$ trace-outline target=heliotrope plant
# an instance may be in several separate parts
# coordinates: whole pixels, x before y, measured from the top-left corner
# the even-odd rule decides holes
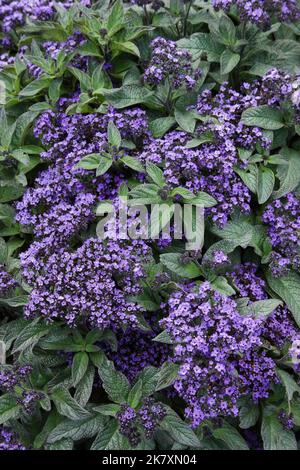
[[[300,214],[300,4],[295,0],[200,0],[60,1],[38,0],[18,1],[4,0],[0,2],[0,386],[0,450],[211,449],[298,449],[300,436]],[[176,226],[175,213],[170,209],[165,221],[171,228],[168,238],[162,235],[157,218],[154,237],[117,237],[109,224],[106,237],[99,237],[105,214],[126,199],[129,206],[144,205],[147,215],[153,205],[201,204],[205,225],[203,248],[188,250],[185,237],[175,239]],[[135,226],[135,215],[130,213],[129,229]],[[192,213],[189,224],[200,228]]]

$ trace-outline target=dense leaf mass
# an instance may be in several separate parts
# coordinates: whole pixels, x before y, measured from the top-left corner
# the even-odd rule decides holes
[[[300,443],[300,152],[300,3],[296,0],[189,0],[182,2],[155,0],[61,0],[0,0],[0,450],[114,450],[235,449],[297,450]],[[196,233],[198,244],[191,243],[190,232]]]

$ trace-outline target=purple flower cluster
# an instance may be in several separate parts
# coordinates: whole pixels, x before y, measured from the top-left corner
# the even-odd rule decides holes
[[[171,347],[168,345],[153,341],[153,338],[158,334],[156,325],[155,324],[156,317],[152,317],[150,321],[146,318],[149,324],[153,327],[153,331],[149,331],[145,332],[135,328],[127,328],[127,330],[117,333],[118,346],[116,351],[108,350],[107,354],[110,359],[113,360],[116,369],[120,371],[132,382],[136,377],[145,367],[150,366],[158,367],[166,361],[171,353]]]
[[[66,54],[72,53],[80,46],[84,44],[86,40],[82,34],[78,32],[74,32],[66,41],[59,42],[51,41],[47,41],[42,44],[42,49],[46,58],[54,60],[57,60],[59,53],[63,51]],[[85,71],[87,66],[87,58],[83,56],[77,55],[71,59],[70,65],[78,68]],[[42,70],[39,66],[35,65],[28,61],[28,69],[31,75],[35,78],[41,77]],[[28,49],[24,48],[24,53],[26,53]]]
[[[136,326],[137,322],[136,314],[142,311],[135,303],[128,300],[127,296],[136,295],[140,290],[138,281],[144,276],[142,262],[147,262],[149,255],[149,249],[145,243],[137,240],[129,244],[119,241],[109,241],[105,244],[102,240],[91,238],[84,242],[82,246],[73,252],[65,248],[58,249],[48,256],[40,256],[38,260],[32,255],[30,250],[21,255],[21,261],[24,278],[33,289],[30,295],[29,302],[24,309],[25,317],[34,317],[39,316],[50,322],[56,319],[61,319],[71,326],[80,323],[99,328],[120,327],[124,324]]]
[[[127,404],[122,404],[121,409],[116,416],[118,420],[120,433],[126,437],[132,447],[136,447],[140,443],[141,439],[140,433],[137,426],[137,414],[135,410]]]
[[[292,414],[288,414],[283,410],[281,410],[278,415],[278,418],[281,423],[286,430],[292,430],[294,427],[294,421],[293,416]]]
[[[76,164],[86,155],[93,153],[98,153],[107,148],[107,126],[109,121],[114,122],[124,139],[128,139],[141,143],[147,134],[147,122],[144,111],[137,108],[129,109],[121,113],[109,107],[107,114],[103,115],[89,114],[85,115],[79,114],[68,116],[61,109],[57,112],[50,111],[43,114],[37,121],[35,128],[35,135],[42,138],[42,142],[49,149],[40,155],[45,161],[49,162],[49,166],[36,177],[34,186],[26,191],[21,201],[17,203],[17,213],[16,218],[22,225],[31,226],[37,238],[40,239],[51,236],[58,243],[69,240],[75,233],[85,228],[93,218],[93,204],[98,200],[115,199],[120,185],[125,179],[121,173],[116,175],[108,173],[100,177],[95,177],[95,172],[76,168]],[[64,101],[58,105],[64,107],[69,103]]]
[[[290,269],[300,269],[300,253],[299,249],[300,243],[300,201],[299,194],[295,193],[289,193],[284,198],[275,200],[268,205],[265,210],[262,217],[263,222],[268,225],[268,235],[273,248],[270,265],[274,276],[280,276],[284,274]]]
[[[238,292],[237,298],[244,297],[248,297],[251,302],[253,302],[266,299],[267,297],[266,290],[265,292],[266,285],[265,281],[257,275],[257,266],[253,263],[246,263],[235,266],[233,271],[226,274]]]
[[[0,264],[0,297],[3,297],[7,295],[12,288],[13,290],[16,286],[17,288],[17,283],[12,277],[5,269],[3,265]]]
[[[190,53],[186,50],[178,48],[175,42],[160,37],[156,37],[151,43],[152,53],[152,57],[149,66],[146,70],[144,76],[144,81],[151,85],[157,85],[166,81],[169,80],[169,84],[173,86],[175,89],[184,86],[189,89],[191,89],[196,85],[197,81],[201,74],[200,70],[194,71],[191,65],[192,57]]]
[[[153,436],[155,431],[162,420],[163,420],[167,413],[165,409],[162,404],[158,403],[151,397],[147,397],[143,402],[143,404],[139,411],[139,417],[140,421],[145,433],[146,439],[151,439]]]
[[[221,416],[238,415],[237,400],[245,394],[250,395],[255,399],[267,396],[272,379],[275,379],[275,363],[260,353],[262,321],[239,315],[235,301],[211,290],[211,285],[207,281],[199,287],[173,293],[170,297],[168,303],[168,317],[160,321],[175,343],[174,352],[174,360],[180,364],[179,376],[173,385],[178,393],[187,403],[186,414],[195,428],[206,419],[212,419]]]
[[[291,314],[288,310],[286,306],[279,306],[265,321],[262,328],[262,336],[278,349],[282,349],[287,343],[291,343],[299,338],[299,332]],[[248,297],[250,302],[253,302],[268,299],[266,291],[266,283],[261,277],[257,275],[257,266],[253,263],[246,263],[236,266],[235,269],[230,273],[226,274],[238,291],[237,297]]]
[[[132,447],[136,447],[141,441],[141,430],[147,439],[152,439],[155,431],[166,415],[166,411],[162,404],[156,402],[152,397],[148,397],[144,401],[139,411],[136,411],[127,404],[121,404],[121,410],[117,413],[117,417],[119,424],[120,433],[127,437]]]
[[[165,163],[164,173],[167,183],[170,187],[183,186],[194,192],[205,191],[214,197],[218,204],[207,211],[219,226],[224,226],[235,208],[247,213],[250,211],[251,193],[234,171],[235,166],[241,165],[238,154],[238,148],[253,148],[258,144],[267,149],[271,142],[263,134],[262,130],[257,127],[248,127],[241,122],[242,113],[250,107],[266,104],[275,107],[279,107],[283,101],[291,98],[293,91],[293,81],[291,77],[276,70],[272,70],[260,80],[251,83],[243,83],[239,91],[233,90],[226,82],[222,85],[217,93],[213,94],[211,90],[206,90],[199,96],[196,108],[199,115],[208,117],[208,122],[200,125],[195,129],[198,135],[208,132],[213,136],[213,141],[204,144],[195,149],[185,148],[188,138],[185,133],[176,131],[170,132],[160,139],[150,139],[147,143],[147,149],[139,154],[139,159],[144,162],[148,160],[159,164]]]
[[[20,0],[0,0],[0,21],[3,33],[10,33],[18,27],[24,25],[27,19],[34,21],[46,21],[51,19],[56,13],[55,3],[62,5],[66,8],[68,8],[74,5],[74,0],[61,0],[58,2],[51,0],[28,0],[24,1]],[[80,0],[84,5],[89,6],[90,4],[90,0]]]
[[[19,437],[15,432],[6,427],[2,426],[0,428],[0,451],[19,451],[26,450],[25,446],[20,442]]]
[[[213,196],[216,200],[218,204],[214,207],[208,210],[207,213],[212,215],[213,220],[221,226],[225,225],[230,215],[236,207],[247,213],[250,211],[250,205],[251,197],[249,189],[244,185],[234,171],[234,166],[238,163],[236,147],[230,139],[224,142],[208,144],[203,144],[200,148],[194,149],[185,148],[188,136],[181,132],[175,131],[166,135],[161,139],[154,139],[150,142],[145,151],[140,154],[140,159],[143,161],[161,162],[165,161],[164,175],[169,186],[174,187],[183,186],[195,193],[200,191],[204,191]]]
[[[23,409],[29,413],[33,410],[36,403],[40,398],[40,394],[34,390],[30,389],[28,385],[28,380],[29,376],[32,371],[32,367],[30,365],[26,365],[22,366],[14,365],[13,367],[9,366],[1,366],[0,371],[0,391],[8,392],[16,398],[17,403],[23,407]]]
[[[232,6],[236,7],[242,21],[250,21],[260,27],[265,27],[270,25],[272,17],[275,16],[282,22],[287,22],[296,21],[300,16],[300,11],[296,0],[212,0],[212,4],[217,10],[221,9],[228,11]]]

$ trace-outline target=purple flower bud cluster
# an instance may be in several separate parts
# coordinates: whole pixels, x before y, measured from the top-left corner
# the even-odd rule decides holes
[[[294,427],[294,422],[293,415],[291,414],[287,414],[286,411],[282,410],[281,410],[278,415],[278,419],[286,430],[292,430]]]
[[[136,447],[141,442],[141,438],[140,433],[137,426],[137,414],[135,410],[127,404],[122,404],[121,409],[116,416],[118,420],[120,433],[126,437],[132,447]]]
[[[238,154],[238,148],[253,148],[258,144],[267,149],[271,143],[263,134],[262,129],[255,127],[248,127],[241,122],[242,113],[250,107],[266,104],[275,107],[279,106],[284,99],[290,99],[292,91],[292,78],[273,69],[261,79],[252,84],[243,83],[239,92],[231,88],[225,82],[216,94],[207,89],[199,96],[196,108],[199,115],[210,118],[207,123],[197,127],[196,131],[199,136],[204,132],[210,131],[214,137],[213,142],[203,144],[198,148],[191,149],[186,147],[188,137],[185,133],[176,131],[170,132],[160,139],[150,139],[147,143],[147,149],[140,153],[138,157],[142,162],[149,161],[160,164],[165,162],[164,175],[169,187],[184,186],[194,192],[205,191],[216,199],[218,205],[206,211],[220,227],[224,226],[235,208],[239,208],[243,212],[248,213],[250,209],[251,195],[249,190],[234,171],[235,166],[241,165]]]
[[[212,0],[212,4],[217,10],[222,9],[228,12],[232,6],[235,6],[242,21],[249,21],[260,27],[264,28],[271,24],[272,17],[277,17],[282,22],[287,22],[296,21],[300,16],[300,11],[296,0]]]
[[[135,328],[127,328],[125,332],[123,331],[117,333],[118,346],[116,352],[108,349],[107,354],[109,359],[113,360],[116,369],[120,371],[132,382],[136,377],[145,367],[150,366],[158,367],[164,363],[169,357],[171,353],[171,348],[169,345],[153,341],[153,338],[158,335],[157,319],[154,314],[151,318],[145,317],[147,321],[151,326],[153,330],[145,332]]]
[[[157,85],[166,81],[169,80],[169,84],[173,86],[176,89],[182,86],[184,86],[189,89],[194,88],[201,74],[200,70],[193,70],[191,65],[192,61],[192,56],[187,50],[179,49],[174,41],[167,40],[161,37],[157,37],[151,42],[152,56],[149,66],[146,70],[144,76],[144,81],[151,85]]]
[[[204,191],[211,195],[216,199],[218,204],[214,207],[208,210],[207,213],[212,215],[213,220],[221,226],[225,225],[234,208],[238,207],[244,212],[249,212],[250,208],[251,195],[247,187],[242,183],[240,179],[234,171],[234,167],[237,162],[236,148],[230,140],[217,144],[204,144],[199,148],[195,149],[191,149],[184,147],[188,136],[181,132],[175,131],[167,134],[162,139],[154,139],[147,145],[147,149],[139,155],[141,161],[151,161],[155,163],[165,162],[164,175],[168,184],[171,188],[181,186],[183,186],[195,193],[200,191]]]
[[[237,289],[238,293],[237,297],[248,297],[251,302],[267,299],[267,295],[265,290],[266,286],[266,282],[256,274],[258,267],[253,263],[246,263],[235,266],[234,270],[227,274],[227,276],[231,281],[235,288]]]
[[[300,242],[300,201],[299,194],[295,193],[289,193],[283,198],[274,200],[266,208],[262,216],[262,220],[268,227],[268,235],[273,248],[270,265],[274,276],[281,276],[291,269],[300,269],[300,254],[299,250]]]
[[[0,428],[0,451],[19,451],[26,450],[25,446],[20,442],[19,437],[15,432],[6,427],[2,426]]]
[[[254,399],[267,396],[271,379],[275,377],[275,363],[260,353],[262,321],[240,315],[235,301],[212,290],[209,282],[205,282],[199,287],[176,292],[171,295],[168,302],[168,316],[160,322],[165,328],[175,343],[174,352],[174,360],[180,364],[178,379],[174,382],[174,387],[187,404],[185,413],[195,428],[205,420],[225,416],[238,415],[237,400],[245,394],[252,395]]]
[[[3,297],[7,295],[10,291],[16,287],[17,287],[17,283],[9,273],[7,272],[2,264],[0,264],[0,297]]]
[[[74,3],[74,0],[61,0],[58,2],[51,0],[28,0],[24,1],[20,0],[0,0],[0,21],[3,33],[9,33],[16,28],[25,24],[27,18],[33,21],[46,21],[51,19],[56,13],[55,3],[57,3],[67,8],[71,7]],[[90,0],[81,0],[81,3],[87,6],[90,5]]]
[[[160,423],[165,417],[167,413],[165,409],[161,403],[156,403],[153,397],[147,397],[143,402],[143,404],[138,413],[139,415],[139,419],[143,428],[147,440],[148,439],[152,439],[155,431]]]
[[[286,306],[278,306],[272,314],[267,317],[262,328],[262,336],[278,349],[282,349],[287,343],[291,343],[299,338],[299,332],[291,314],[288,310]],[[257,275],[257,266],[253,263],[247,263],[236,266],[231,273],[227,273],[228,278],[231,280],[234,286],[238,291],[237,297],[245,297],[249,298],[250,303],[262,300],[266,300],[268,296],[266,292],[266,283],[261,277]]]
[[[203,262],[203,264],[211,269],[214,269],[222,266],[228,263],[229,261],[228,255],[226,254],[221,250],[217,250],[212,254],[212,258],[210,259],[204,257]]]
[[[28,303],[24,309],[25,317],[42,317],[49,322],[59,319],[64,320],[68,325],[73,326],[79,323],[98,328],[119,327],[126,325],[137,326],[136,314],[142,312],[141,308],[126,298],[139,293],[139,281],[145,275],[141,264],[149,259],[149,247],[143,242],[137,240],[130,244],[120,241],[109,241],[105,243],[99,239],[91,238],[84,242],[82,246],[73,252],[65,248],[56,249],[54,253],[37,261],[31,254],[30,250],[22,255],[21,263],[24,277],[32,289]]]
[[[136,447],[141,441],[142,431],[146,439],[152,439],[155,431],[166,415],[166,411],[162,404],[156,402],[152,397],[145,398],[139,411],[136,411],[127,404],[121,404],[121,410],[117,413],[117,417],[119,424],[120,433],[127,437],[132,447]]]
[[[25,411],[29,413],[33,410],[36,403],[40,398],[40,394],[34,390],[31,390],[28,384],[28,380],[29,376],[32,371],[32,367],[30,365],[26,365],[22,366],[14,365],[13,367],[9,366],[1,366],[0,371],[0,391],[8,392],[16,398],[17,403],[21,405]]]
[[[98,200],[114,199],[117,195],[118,188],[124,180],[124,175],[108,173],[100,177],[95,177],[95,172],[76,168],[76,164],[87,154],[98,153],[107,148],[107,126],[109,121],[113,121],[120,131],[122,138],[142,142],[147,136],[147,123],[145,112],[137,108],[129,109],[121,113],[109,107],[107,115],[89,114],[85,115],[77,114],[69,116],[62,112],[49,111],[40,116],[36,123],[35,132],[36,137],[41,137],[43,144],[49,149],[40,155],[45,161],[49,162],[49,166],[36,177],[34,187],[27,189],[21,201],[16,204],[17,211],[16,218],[22,225],[32,227],[35,235],[40,239],[44,237],[52,236],[58,242],[67,241],[77,232],[85,228],[92,219],[94,203]],[[65,107],[68,103],[64,102],[58,104]]]
[[[66,41],[61,42],[49,41],[42,43],[42,49],[46,58],[50,58],[56,60],[60,52],[67,54],[74,52],[78,47],[84,44],[86,40],[82,34],[78,32],[74,32]],[[70,65],[85,71],[87,66],[87,58],[79,55],[75,55],[75,57],[71,59]],[[40,67],[29,62],[28,65],[28,69],[31,75],[35,78],[41,77],[42,70]]]

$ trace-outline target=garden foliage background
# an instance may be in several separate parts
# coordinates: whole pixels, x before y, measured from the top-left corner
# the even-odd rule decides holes
[[[44,0],[0,1],[1,38],[0,269],[0,449],[25,449],[297,449],[300,423],[299,342],[300,309],[299,204],[300,160],[300,10],[296,0],[237,0],[187,1],[133,0],[129,3],[90,0],[55,2]],[[119,194],[133,203],[198,203],[205,206],[205,242],[203,251],[185,251],[185,243],[170,239],[149,240],[100,240],[95,234],[103,202],[116,201]]]

